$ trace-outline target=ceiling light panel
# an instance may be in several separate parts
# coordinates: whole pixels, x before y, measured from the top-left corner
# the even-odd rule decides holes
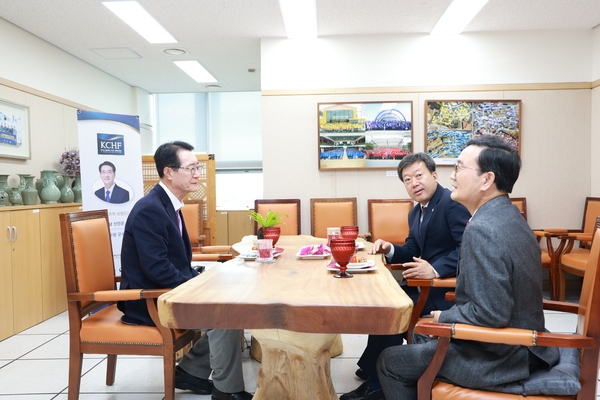
[[[174,64],[180,68],[197,82],[200,83],[209,83],[218,82],[198,61],[192,60],[187,61],[174,61]]]
[[[430,34],[434,35],[438,34],[455,35],[460,34],[464,29],[486,4],[489,0],[453,0],[433,29]]]
[[[177,40],[167,31],[136,1],[112,1],[110,2],[103,2],[104,5],[143,37],[149,42],[153,44],[160,43],[177,43]]]
[[[318,34],[317,29],[317,23],[316,0],[279,0],[279,4],[286,31],[287,38],[296,39],[317,38]]]

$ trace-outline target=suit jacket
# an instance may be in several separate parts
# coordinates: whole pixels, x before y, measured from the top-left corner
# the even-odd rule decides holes
[[[126,190],[115,184],[114,188],[110,195],[110,199],[109,203],[118,204],[124,203],[129,201],[130,199],[129,191]],[[101,200],[105,201],[105,189],[106,188],[102,187],[95,192],[96,196]]]
[[[191,266],[192,253],[189,239],[183,218],[181,235],[175,210],[166,192],[160,185],[156,185],[150,192],[135,204],[127,219],[124,232],[121,254],[121,289],[139,289],[174,288],[199,274]],[[123,321],[143,325],[154,325],[147,311],[145,300],[118,302],[119,309],[124,312]]]
[[[450,196],[451,192],[438,184],[437,188],[428,205],[421,223],[419,223],[421,211],[418,203],[409,213],[409,234],[404,245],[394,245],[394,254],[391,260],[392,263],[412,262],[414,257],[419,257],[429,262],[441,277],[448,277],[455,276],[463,232],[471,215],[464,206],[452,200]],[[455,303],[448,302],[444,299],[445,293],[450,289],[432,288],[429,295],[428,300],[423,310],[423,314],[427,314],[433,310],[446,310]]]
[[[463,323],[481,326],[521,328],[544,331],[541,254],[539,245],[526,221],[511,203],[507,194],[488,201],[476,211],[464,232],[458,269],[455,306],[441,313],[439,321],[446,323]],[[558,349],[549,347],[522,347],[457,340],[453,340],[440,373],[451,381],[470,388],[488,387],[527,378],[530,372],[529,362],[541,360],[549,366],[555,365],[559,358]]]

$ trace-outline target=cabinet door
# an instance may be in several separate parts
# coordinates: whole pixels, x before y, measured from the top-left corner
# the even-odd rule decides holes
[[[39,208],[19,211],[10,211],[11,220],[10,224],[16,228],[16,240],[12,240],[12,267],[14,326],[15,334],[42,321],[42,295],[41,272],[40,241],[40,217]]]
[[[50,318],[66,310],[67,306],[66,285],[65,280],[62,249],[62,243],[60,227],[59,215],[63,213],[82,211],[80,206],[71,206],[69,207],[44,209],[40,210],[41,250],[42,301],[43,306],[42,311],[43,320]]]
[[[0,212],[0,340],[1,340],[14,334],[14,317],[13,308],[12,265],[11,261],[12,255],[12,246],[10,241],[12,232],[11,231],[12,227],[10,223],[10,212]]]
[[[228,235],[229,245],[231,245],[240,242],[243,237],[249,235],[253,235],[253,226],[252,221],[248,214],[247,210],[238,210],[234,211],[229,211],[228,216]]]

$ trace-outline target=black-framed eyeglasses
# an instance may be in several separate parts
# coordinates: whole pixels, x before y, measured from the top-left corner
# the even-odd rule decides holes
[[[198,173],[201,171],[202,167],[202,165],[199,164],[195,165],[186,167],[178,166],[168,166],[171,168],[175,170],[182,169],[192,174]]]

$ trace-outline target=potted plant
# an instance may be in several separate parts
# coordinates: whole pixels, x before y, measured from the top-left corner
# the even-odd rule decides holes
[[[280,234],[280,229],[277,225],[285,224],[281,217],[288,217],[287,214],[280,213],[276,211],[269,210],[265,216],[258,213],[253,210],[248,210],[249,216],[260,226],[257,230],[257,239],[269,238],[273,238],[273,245],[275,245],[279,238]]]

